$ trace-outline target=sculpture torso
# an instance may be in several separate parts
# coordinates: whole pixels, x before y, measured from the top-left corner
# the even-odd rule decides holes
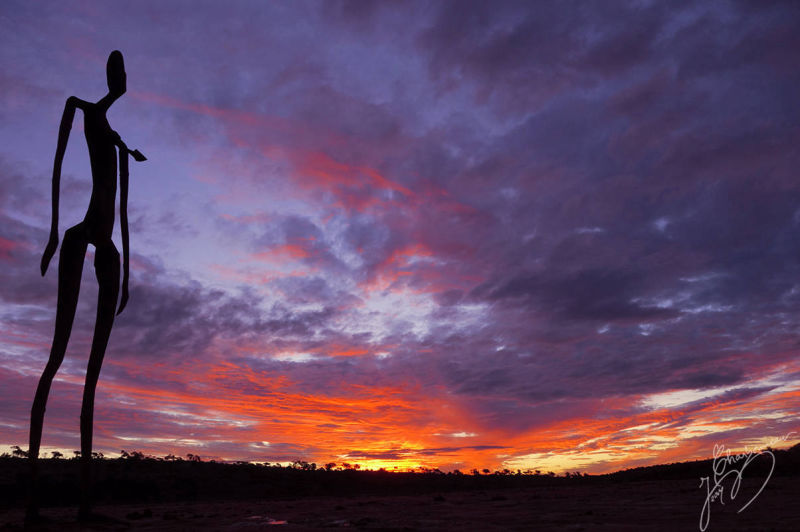
[[[116,152],[114,141],[116,135],[111,128],[106,117],[106,108],[99,103],[87,105],[84,109],[84,130],[89,152],[93,185],[90,203],[84,221],[90,242],[97,246],[98,243],[111,239],[115,217],[115,206],[117,181],[116,176],[117,171]]]

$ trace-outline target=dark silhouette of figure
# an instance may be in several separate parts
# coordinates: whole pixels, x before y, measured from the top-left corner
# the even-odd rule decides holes
[[[76,109],[83,110],[84,128],[90,159],[93,186],[89,206],[83,221],[66,230],[59,257],[57,309],[53,342],[48,362],[39,381],[32,407],[29,447],[29,458],[31,469],[31,489],[26,521],[38,519],[38,459],[46,404],[52,381],[64,357],[72,327],[78,299],[84,258],[89,243],[95,246],[94,265],[99,288],[96,322],[86,376],[80,420],[81,450],[81,493],[79,519],[90,518],[90,473],[95,389],[115,315],[121,313],[128,301],[129,257],[129,242],[127,212],[128,182],[128,154],[138,161],[147,160],[138,150],[130,151],[107,121],[106,114],[110,106],[126,92],[126,77],[122,53],[114,50],[108,58],[107,67],[108,94],[95,103],[84,101],[72,96],[67,99],[59,130],[52,180],[52,223],[49,239],[41,261],[40,269],[43,277],[58,246],[59,187],[62,162]],[[117,310],[120,279],[120,256],[111,238],[114,225],[117,182],[117,153],[114,147],[118,148],[120,192],[120,211],[123,258],[122,296]]]

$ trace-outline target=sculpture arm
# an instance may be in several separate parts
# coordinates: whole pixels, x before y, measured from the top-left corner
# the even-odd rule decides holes
[[[84,102],[73,96],[67,99],[60,124],[52,178],[52,207],[50,236],[41,261],[40,268],[43,277],[58,246],[59,198],[61,171],[63,160],[67,145],[76,108],[83,108]]]
[[[129,295],[128,285],[129,283],[129,234],[127,210],[129,176],[128,163],[128,151],[124,144],[120,139],[119,158],[120,186],[120,216],[123,254],[123,270],[122,293],[117,316],[123,311],[127,303]]]
[[[126,144],[122,140],[120,136],[117,132],[112,130],[111,134],[112,134],[114,144],[119,147],[120,150],[131,154],[136,161],[141,162],[148,159],[137,149],[129,150]]]

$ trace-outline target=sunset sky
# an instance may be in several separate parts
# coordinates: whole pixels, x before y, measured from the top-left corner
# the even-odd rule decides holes
[[[94,449],[115,457],[121,449],[223,460],[349,462],[371,467],[499,468],[597,472],[710,456],[715,442],[734,448],[800,442],[800,31],[798,2],[480,2],[1,2],[0,14],[0,452],[27,445],[30,404],[51,346],[56,303],[57,255],[43,280],[38,266],[49,232],[51,174],[61,113],[68,95],[94,101],[106,94],[105,64],[112,49],[124,53],[129,91],[108,112],[112,128],[149,160],[132,164],[129,207],[132,255],[129,305],[116,321],[98,385]],[[48,401],[42,451],[79,449],[79,409],[98,296],[90,246],[72,340]],[[92,187],[82,117],[78,111],[67,150],[61,187],[60,234],[83,218]]]

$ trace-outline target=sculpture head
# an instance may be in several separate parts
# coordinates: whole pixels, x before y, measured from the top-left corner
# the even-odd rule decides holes
[[[118,98],[126,92],[126,74],[124,68],[124,64],[123,57],[120,51],[114,50],[109,56],[107,64],[107,81],[109,90],[109,94],[116,98]]]

